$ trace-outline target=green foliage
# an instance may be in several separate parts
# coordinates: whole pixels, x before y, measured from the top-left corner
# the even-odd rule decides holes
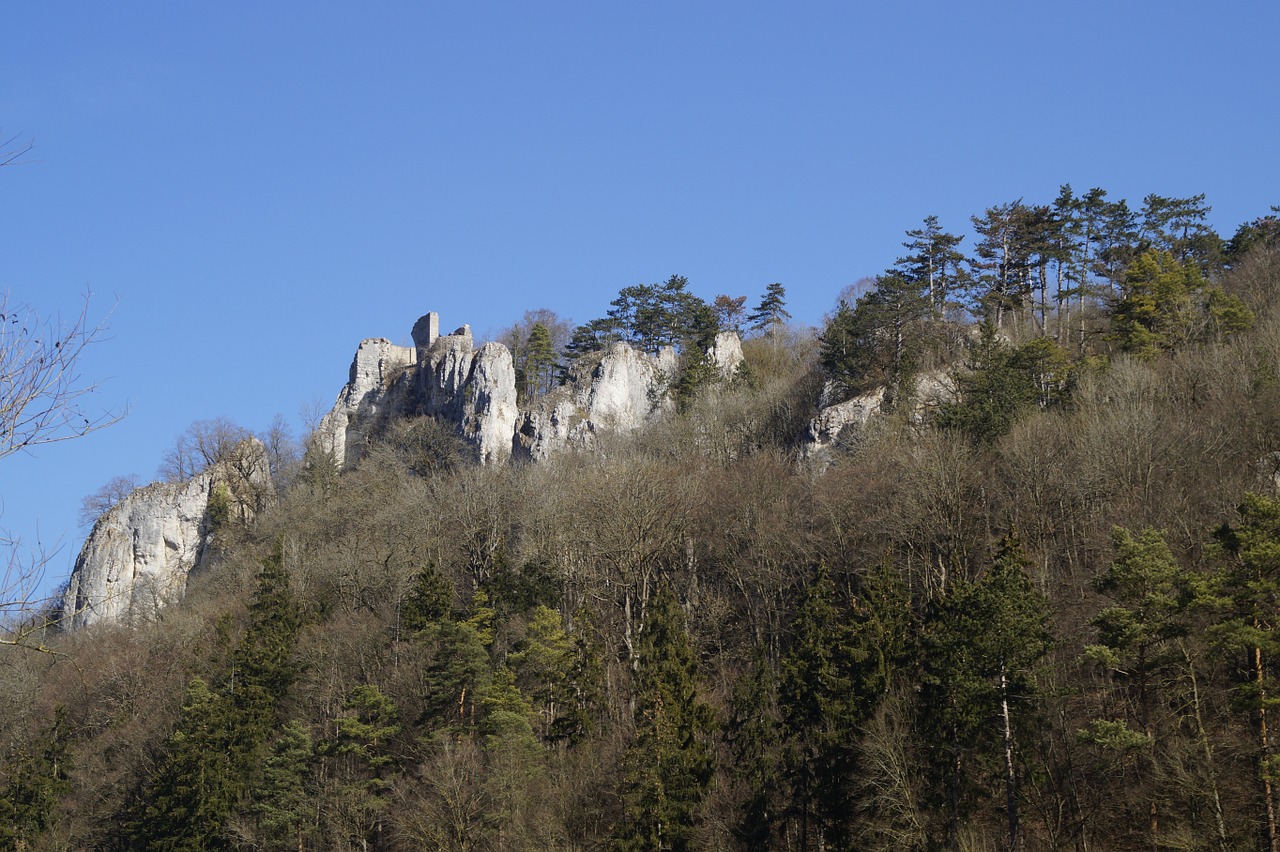
[[[341,758],[338,769],[339,782],[335,795],[348,817],[346,828],[361,845],[371,842],[376,846],[381,842],[391,783],[387,777],[394,769],[395,757],[391,750],[393,739],[401,732],[397,708],[392,700],[375,684],[363,684],[349,691],[342,713],[334,721],[334,737],[326,746],[327,750]]]
[[[1252,325],[1253,315],[1239,299],[1206,283],[1198,267],[1193,262],[1178,262],[1171,253],[1150,250],[1138,256],[1126,272],[1123,296],[1111,315],[1111,337],[1122,350],[1148,359],[1163,351],[1171,351],[1191,342],[1223,337],[1242,331]]]
[[[782,732],[779,715],[777,679],[763,647],[757,646],[750,671],[735,684],[729,717],[725,730],[725,739],[730,749],[736,776],[746,788],[737,824],[733,828],[734,837],[747,848],[760,849],[773,847],[776,832],[780,829],[779,818],[786,808],[782,776]]]
[[[539,603],[534,609],[528,625],[526,636],[517,649],[509,655],[508,661],[522,690],[530,696],[535,705],[541,736],[549,739],[566,709],[573,703],[574,693],[571,680],[575,655],[574,642],[563,626],[559,612]]]
[[[779,693],[781,724],[787,743],[784,772],[792,791],[794,806],[804,825],[814,823],[819,834],[839,849],[852,845],[854,833],[850,820],[855,810],[858,734],[890,687],[895,671],[905,665],[908,655],[908,607],[904,589],[888,565],[858,582],[859,594],[843,601],[825,567],[819,566],[792,624],[793,643],[781,662]]]
[[[21,749],[7,761],[8,780],[0,792],[0,851],[31,849],[40,835],[52,828],[56,821],[58,799],[72,788],[69,779],[72,767],[66,707],[59,706],[50,725],[26,748]]]
[[[430,624],[418,633],[417,640],[430,650],[429,661],[423,674],[423,680],[427,690],[425,698],[426,711],[417,723],[430,729],[461,729],[473,726],[476,719],[477,698],[487,686],[492,675],[486,640],[473,624],[444,619]]]
[[[372,770],[380,769],[392,763],[392,758],[388,752],[390,741],[400,730],[397,711],[393,702],[375,684],[356,686],[349,694],[344,706],[344,713],[335,720],[335,752],[341,754],[352,754]]]
[[[700,302],[689,309],[680,366],[673,388],[677,404],[684,410],[701,389],[720,376],[718,370],[710,356],[710,351],[720,330],[720,323],[713,309],[705,303]]]
[[[1008,433],[1023,413],[1037,407],[1044,408],[1059,402],[1065,397],[1069,382],[1071,366],[1065,352],[1054,342],[1046,338],[1036,338],[1018,347],[1011,346],[1001,338],[990,324],[984,324],[979,337],[971,343],[965,372],[955,377],[957,400],[942,404],[936,411],[935,422],[942,428],[961,432],[977,443],[989,443]]]
[[[627,340],[647,352],[656,353],[664,346],[675,345],[689,339],[703,316],[710,311],[711,323],[715,323],[714,314],[705,303],[687,290],[688,282],[684,276],[674,275],[661,284],[651,285],[639,285],[623,288],[611,305],[608,317],[614,327],[622,332]]]
[[[949,810],[948,835],[952,840],[984,792],[983,776],[1004,762],[1010,750],[1018,760],[1015,728],[1026,728],[1037,709],[1038,690],[1035,676],[1051,646],[1048,603],[1027,574],[1028,564],[1018,539],[1010,535],[1003,539],[991,567],[977,582],[956,584],[937,606],[925,628],[921,736],[933,760],[940,802]],[[1016,783],[1015,766],[1004,766],[1008,784]],[[1010,803],[1016,795],[1010,788]]]
[[[206,513],[206,521],[209,532],[214,533],[227,527],[231,520],[231,493],[226,483],[217,482],[213,487],[210,493]]]
[[[1099,642],[1121,664],[1115,667],[1117,677],[1138,678],[1140,688],[1145,688],[1153,671],[1170,661],[1170,644],[1189,630],[1186,614],[1195,597],[1191,577],[1177,565],[1160,531],[1148,528],[1136,535],[1123,528],[1116,528],[1111,536],[1116,558],[1094,583],[1095,590],[1115,600],[1114,604],[1103,608],[1093,620]],[[1099,660],[1105,659],[1095,652],[1094,657]]]
[[[266,848],[273,850],[288,850],[315,846],[315,798],[318,792],[313,772],[313,762],[316,755],[314,743],[306,728],[296,720],[292,720],[282,727],[262,765],[262,775],[249,795],[252,811],[257,817],[264,836]]]
[[[769,336],[774,336],[792,315],[785,310],[786,300],[785,287],[781,283],[775,282],[768,285],[757,307],[747,318],[750,330]]]
[[[168,852],[180,852],[227,848],[229,844],[223,830],[224,822],[233,809],[245,784],[244,767],[238,766],[237,753],[244,753],[236,739],[236,718],[229,701],[211,691],[204,680],[197,677],[190,682],[177,726],[166,742],[163,762],[149,784],[147,794],[140,808],[140,817],[129,828],[134,848]]]
[[[1205,222],[1211,207],[1205,203],[1205,195],[1201,194],[1187,198],[1173,198],[1150,194],[1145,197],[1140,213],[1142,228],[1140,235],[1144,243],[1158,251],[1167,252],[1180,263],[1194,263],[1202,272],[1219,263],[1224,246],[1223,242]]]
[[[1280,206],[1272,206],[1270,214],[1240,225],[1236,233],[1224,248],[1224,258],[1229,265],[1236,265],[1256,249],[1273,249],[1280,246],[1280,210]]]
[[[886,388],[886,406],[891,407],[909,391],[911,380],[927,342],[927,332],[923,323],[931,314],[931,306],[926,292],[921,289],[921,283],[896,274],[877,277],[875,289],[861,296],[852,308],[843,302],[824,331],[820,341],[820,362],[828,375],[852,396],[882,385]]]
[[[699,698],[696,683],[696,663],[684,627],[684,614],[673,592],[664,586],[650,599],[638,647],[635,698],[635,735],[623,760],[623,817],[614,838],[618,850],[693,849],[697,811],[711,781],[714,764],[710,738],[716,727],[712,708]]]
[[[134,847],[151,850],[186,850],[226,848],[228,842],[223,825],[256,779],[267,742],[278,718],[278,703],[299,673],[293,654],[301,621],[299,610],[292,600],[279,546],[263,564],[249,612],[249,627],[231,655],[231,667],[214,690],[204,678],[192,678],[176,727],[166,742],[163,758],[146,782],[144,794],[134,808],[128,832]]]
[[[407,636],[425,630],[431,625],[448,617],[452,611],[453,587],[432,563],[414,576],[411,587],[402,598],[399,609],[400,627]]]
[[[932,315],[939,320],[953,306],[954,294],[966,283],[963,270],[964,256],[956,247],[962,242],[962,237],[942,231],[937,215],[926,216],[921,228],[906,231],[909,240],[902,244],[911,252],[896,261],[894,267],[905,280],[913,282],[927,299]]]

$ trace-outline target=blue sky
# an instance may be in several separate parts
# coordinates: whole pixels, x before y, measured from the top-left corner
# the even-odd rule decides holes
[[[1280,200],[1274,37],[1280,30],[1280,3],[1243,0],[1217,8],[1198,2],[610,3],[120,2],[25,3],[6,10],[0,35],[0,137],[35,142],[27,164],[0,170],[0,288],[46,313],[73,313],[87,290],[95,318],[110,313],[110,338],[84,356],[85,377],[105,380],[95,402],[131,408],[127,420],[92,437],[0,461],[1,525],[27,542],[60,549],[48,568],[51,584],[66,578],[82,539],[74,518],[82,497],[118,474],[151,479],[164,451],[193,420],[224,416],[256,430],[311,403],[332,404],[359,340],[380,335],[404,343],[417,316],[436,309],[444,326],[496,333],[531,308],[548,307],[578,322],[601,316],[619,288],[683,274],[699,296],[746,295],[753,305],[770,281],[783,282],[795,320],[816,325],[843,286],[893,263],[904,231],[934,213],[950,231],[967,232],[969,215],[1017,198],[1048,203],[1062,183],[1106,188],[1113,199],[1207,194],[1214,226],[1227,235]]]

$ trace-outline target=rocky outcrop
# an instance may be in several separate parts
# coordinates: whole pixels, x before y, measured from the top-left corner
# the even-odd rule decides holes
[[[467,325],[448,335],[438,335],[438,317],[428,313],[413,327],[414,348],[399,347],[382,338],[365,340],[356,353],[348,382],[317,430],[317,439],[339,467],[348,467],[358,461],[369,441],[390,417],[427,415],[449,425],[470,445],[481,463],[504,463],[512,457],[539,461],[567,448],[590,446],[599,432],[632,430],[670,406],[668,388],[678,366],[675,352],[668,348],[653,356],[619,342],[604,352],[584,357],[567,383],[522,411],[517,405],[516,373],[510,352],[500,343],[487,343],[477,348]],[[708,355],[723,377],[732,377],[743,360],[740,340],[734,332],[719,335]]]
[[[801,447],[801,458],[821,471],[829,466],[839,445],[850,440],[853,433],[865,427],[869,420],[880,412],[884,398],[884,388],[879,388],[871,393],[821,407],[817,416],[810,422]],[[824,398],[829,398],[831,394],[829,387],[823,394]]]
[[[379,414],[402,406],[398,394],[390,393],[391,388],[417,360],[417,349],[397,346],[384,338],[365,339],[358,348],[350,368],[349,381],[339,394],[334,406],[318,425],[315,436],[321,449],[330,454],[337,466],[342,467],[358,458],[367,442],[369,428],[376,423]]]
[[[501,463],[510,459],[519,412],[517,405],[516,375],[510,351],[500,343],[487,343],[477,350],[472,363],[470,379],[471,395],[465,407],[462,434],[476,449],[481,463]]]
[[[742,348],[741,339],[737,332],[728,331],[718,333],[708,354],[709,361],[716,367],[722,379],[733,379],[745,359]]]
[[[810,421],[801,445],[801,459],[819,471],[829,468],[839,447],[850,445],[859,430],[864,429],[870,420],[882,411],[886,388],[880,387],[866,394],[849,399],[842,398],[840,386],[828,381],[820,395],[818,415]],[[916,376],[905,411],[913,423],[927,422],[939,406],[955,400],[957,392],[955,378],[948,372],[939,370]]]
[[[343,388],[330,412],[322,420],[315,433],[318,444],[340,469],[355,464],[388,418],[427,415],[449,424],[472,446],[478,459],[487,464],[509,460],[518,415],[515,370],[509,350],[494,342],[475,349],[470,329],[465,325],[449,335],[437,335],[437,316],[428,313],[413,328],[414,347],[399,347],[382,338],[363,340],[353,360],[347,385]]]
[[[252,439],[237,446],[230,457],[183,483],[156,483],[137,489],[98,519],[78,556],[62,604],[64,624],[76,629],[99,623],[139,623],[151,620],[162,606],[183,597],[189,574],[202,562],[217,523],[248,521],[262,507],[271,486],[264,445]]]
[[[536,406],[522,415],[515,448],[516,457],[540,461],[566,449],[590,447],[600,432],[625,432],[633,430],[670,407],[669,385],[677,367],[675,351],[667,347],[656,355],[645,354],[624,343],[615,343],[603,354],[578,365],[571,381],[541,399]]]
[[[482,463],[500,463],[509,460],[518,411],[515,368],[510,352],[500,343],[487,343],[475,350],[469,326],[463,326],[452,334],[437,338],[426,352],[419,368],[418,382],[422,399],[421,412],[454,425],[459,435],[471,445]]]

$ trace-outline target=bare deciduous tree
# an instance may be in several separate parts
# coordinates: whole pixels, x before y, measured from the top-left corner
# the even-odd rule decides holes
[[[27,304],[11,302],[9,293],[0,294],[0,459],[37,446],[77,438],[118,421],[123,416],[119,411],[89,409],[85,403],[98,384],[84,379],[80,372],[80,360],[88,346],[102,340],[106,327],[104,323],[92,324],[88,317],[88,295],[78,315],[70,322],[45,318]]]
[[[167,482],[183,482],[200,473],[212,464],[231,458],[236,448],[247,439],[253,437],[252,432],[223,416],[211,419],[195,421],[178,436],[173,447],[165,453],[157,473]]]
[[[83,498],[78,518],[83,527],[91,527],[99,517],[114,507],[133,491],[140,487],[141,483],[136,473],[112,478],[97,490]]]
[[[26,303],[12,301],[8,292],[0,293],[0,459],[36,447],[81,437],[120,420],[123,411],[90,409],[86,401],[99,384],[83,378],[80,371],[81,359],[88,346],[102,340],[106,325],[89,321],[89,295],[72,321],[45,317]],[[0,531],[0,619],[4,624],[0,643],[25,645],[30,632],[19,626],[29,622],[31,614],[49,601],[39,600],[38,590],[48,556],[40,547],[30,553],[15,539]],[[0,143],[0,166],[14,164],[30,145],[5,151]]]

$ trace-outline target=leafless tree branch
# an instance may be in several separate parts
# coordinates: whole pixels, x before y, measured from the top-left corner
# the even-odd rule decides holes
[[[90,412],[84,405],[85,398],[98,389],[98,383],[84,380],[79,369],[79,360],[88,346],[102,340],[106,330],[105,323],[91,324],[88,318],[89,294],[85,298],[79,313],[72,322],[43,318],[27,304],[13,302],[6,291],[0,297],[0,459],[33,447],[77,438],[119,421],[125,413],[113,411]]]

